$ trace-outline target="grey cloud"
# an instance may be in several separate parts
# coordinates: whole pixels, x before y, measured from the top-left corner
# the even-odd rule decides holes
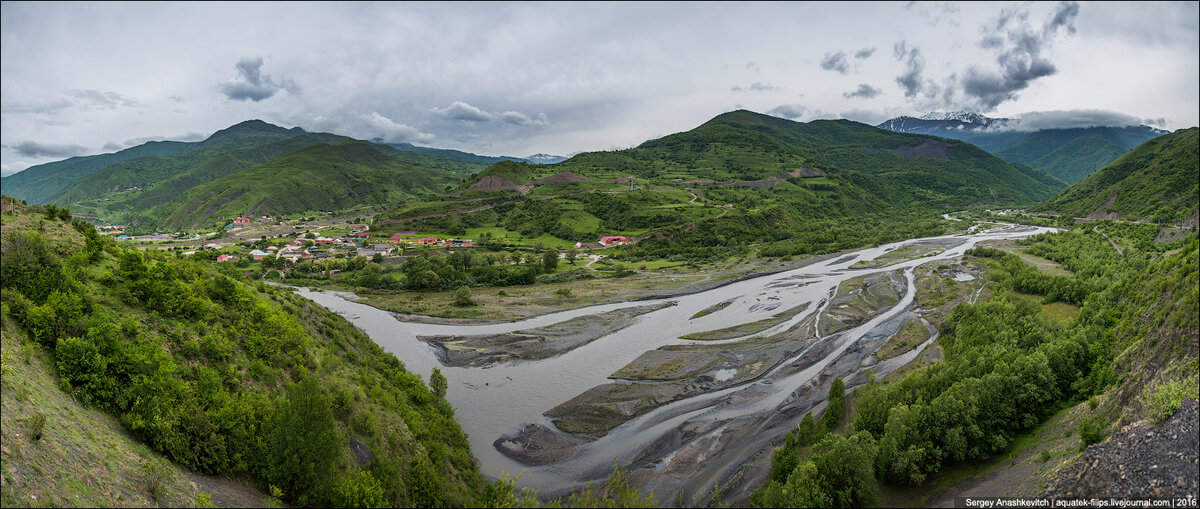
[[[1058,68],[1042,53],[1048,48],[1059,28],[1065,28],[1068,33],[1075,33],[1073,22],[1079,11],[1078,3],[1064,2],[1057,7],[1054,15],[1037,31],[1030,26],[1027,11],[1005,9],[996,19],[993,27],[984,27],[985,34],[980,43],[983,48],[997,50],[996,60],[999,70],[984,70],[974,66],[967,69],[962,81],[962,91],[975,102],[977,107],[985,111],[994,110],[1000,103],[1017,98],[1016,93],[1026,88],[1037,79],[1055,74]]]
[[[866,98],[868,99],[873,98],[881,94],[881,90],[866,84],[860,84],[855,91],[842,93],[844,98]]]
[[[759,82],[754,82],[749,88],[749,90],[754,91],[771,91],[776,90],[779,88]]]
[[[864,48],[859,50],[854,54],[854,58],[859,59],[866,59],[872,56],[876,50],[875,46],[870,48]]]
[[[113,152],[121,150],[125,148],[125,146],[113,142],[109,142],[102,145],[102,150],[109,152]]]
[[[795,120],[803,117],[809,110],[805,107],[798,104],[784,104],[776,107],[766,112],[767,115]]]
[[[389,118],[384,116],[377,112],[359,116],[366,125],[368,130],[372,131],[375,136],[388,142],[413,142],[428,143],[436,137],[429,133],[422,132],[417,128],[396,122]]]
[[[105,150],[119,150],[140,145],[153,141],[169,141],[192,142],[201,141],[207,138],[205,134],[194,131],[175,136],[157,136],[141,137],[129,139],[121,143],[111,142],[104,144]]]
[[[897,43],[895,51],[897,58],[905,61],[905,68],[901,75],[897,76],[895,80],[903,90],[906,98],[913,98],[921,91],[925,83],[923,76],[925,60],[919,49],[914,47],[909,49],[904,41]]]
[[[477,107],[471,105],[464,102],[457,101],[444,108],[431,108],[431,112],[443,118],[468,122],[483,122],[491,120],[494,117],[489,113]]]
[[[1166,126],[1166,120],[1162,117],[1157,118],[1147,118],[1142,120],[1142,123],[1146,125],[1155,126],[1162,128]]]
[[[1028,112],[1017,116],[1006,127],[1010,129],[1022,131],[1031,131],[1043,129],[1058,129],[1109,126],[1117,127],[1141,125],[1142,120],[1136,117],[1116,112],[1105,110],[1054,110],[1046,111]]]
[[[847,74],[849,70],[849,65],[844,51],[838,51],[833,53],[827,53],[820,63],[820,67],[825,70],[835,71],[841,74]]]
[[[509,124],[526,126],[529,125],[547,125],[549,122],[544,112],[532,117],[523,113],[515,111],[506,111],[496,115],[502,121]]]
[[[904,40],[894,43],[893,50],[893,56],[898,60],[903,60],[907,55],[910,49],[908,45],[907,41]]]
[[[136,101],[115,92],[107,91],[89,90],[69,90],[68,94],[76,98],[79,105],[90,108],[103,109],[113,109],[123,107],[131,107],[139,105]]]
[[[235,66],[239,76],[234,79],[220,85],[221,92],[232,100],[243,101],[247,100],[258,102],[271,97],[281,90],[286,90],[291,93],[298,92],[299,88],[292,80],[284,78],[277,84],[270,76],[262,74],[261,69],[264,62],[262,57],[247,57],[241,59]]]
[[[69,144],[55,144],[43,143],[32,141],[23,141],[14,144],[9,147],[22,156],[34,158],[42,157],[47,158],[66,158],[88,153],[88,148],[79,145]]]

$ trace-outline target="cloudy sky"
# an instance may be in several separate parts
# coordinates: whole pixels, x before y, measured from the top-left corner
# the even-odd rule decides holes
[[[560,154],[629,147],[658,136],[690,129],[723,112],[743,108],[792,119],[847,118],[874,124],[898,115],[964,109],[998,117],[1022,118],[1026,127],[1145,124],[1172,130],[1197,125],[1200,114],[1200,35],[1197,3],[735,3],[431,4],[423,3],[103,4],[3,2],[0,20],[0,163],[5,176],[31,165],[77,155],[110,152],[153,139],[197,140],[240,121],[257,118],[282,126],[497,155]]]

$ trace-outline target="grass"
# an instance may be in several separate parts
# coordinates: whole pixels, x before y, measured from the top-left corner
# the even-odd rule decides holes
[[[1143,394],[1147,418],[1156,424],[1160,423],[1166,420],[1180,408],[1183,399],[1188,398],[1196,399],[1200,398],[1200,389],[1197,374],[1189,377],[1170,381],[1154,386],[1146,388]]]
[[[888,339],[888,341],[877,350],[876,354],[879,360],[885,360],[901,354],[920,344],[931,336],[927,328],[917,320],[909,320],[904,323],[895,335]]]

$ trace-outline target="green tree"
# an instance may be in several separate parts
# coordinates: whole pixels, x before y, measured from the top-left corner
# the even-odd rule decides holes
[[[557,267],[559,258],[557,252],[553,250],[548,250],[543,254],[542,261],[546,272],[553,272]]]
[[[441,372],[439,368],[434,367],[430,377],[430,386],[433,393],[440,398],[444,398],[446,395],[448,387],[448,380]]]
[[[326,493],[322,491],[332,484],[334,467],[339,453],[339,441],[329,400],[315,378],[310,377],[287,387],[286,394],[276,408],[268,452],[268,481],[279,487],[301,505],[319,505],[325,502]]]
[[[567,250],[565,255],[565,259],[569,264],[575,265],[575,262],[578,255],[577,251],[573,248]]]
[[[456,306],[470,306],[474,304],[470,288],[464,285],[459,287],[454,294],[453,304]]]

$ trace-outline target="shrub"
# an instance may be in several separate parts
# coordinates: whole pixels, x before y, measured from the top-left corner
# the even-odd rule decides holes
[[[1080,446],[1080,450],[1086,449],[1090,445],[1098,443],[1104,440],[1105,436],[1104,430],[1106,426],[1103,420],[1100,416],[1091,416],[1083,419],[1078,426],[1078,433],[1081,441]]]
[[[277,408],[274,417],[274,428],[270,438],[268,454],[268,481],[279,487],[301,505],[320,505],[322,496],[318,491],[321,487],[330,486],[334,467],[339,451],[339,438],[336,432],[330,403],[317,381],[310,377],[288,387],[285,396]]]
[[[472,294],[468,286],[460,286],[454,293],[453,305],[463,307],[475,304],[471,298]]]
[[[28,433],[32,440],[38,441],[43,437],[46,421],[45,415],[41,412],[35,411],[28,421],[28,426],[29,428]]]
[[[1169,419],[1180,407],[1184,398],[1198,399],[1199,387],[1197,374],[1190,377],[1171,381],[1152,387],[1147,388],[1144,393],[1145,405],[1147,417],[1151,422],[1157,424]]]

